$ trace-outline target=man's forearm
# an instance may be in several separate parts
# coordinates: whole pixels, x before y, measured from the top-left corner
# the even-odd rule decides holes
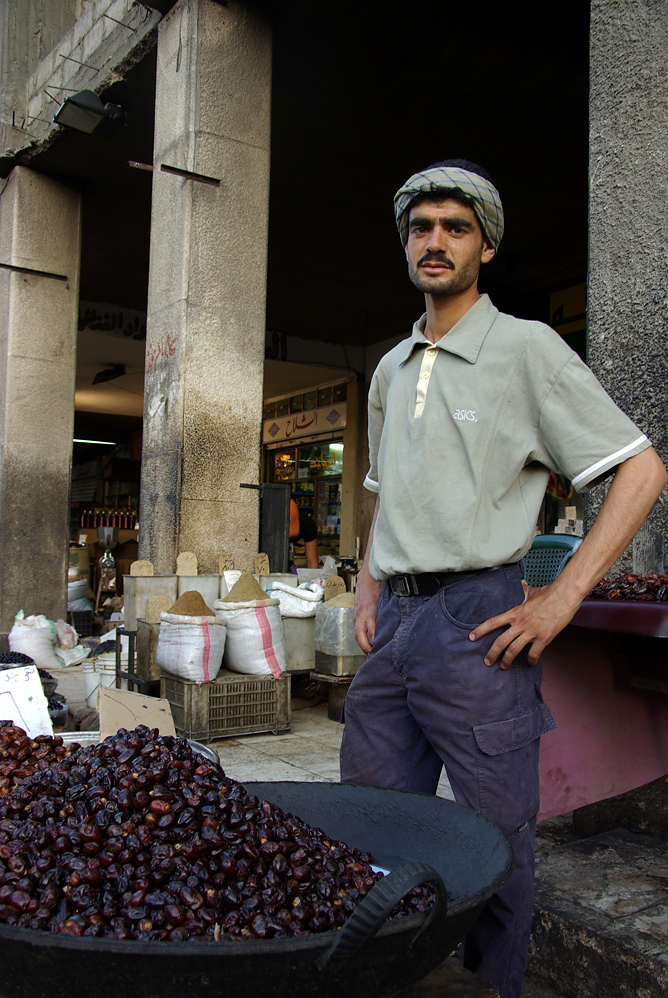
[[[583,543],[554,582],[555,589],[560,591],[570,589],[580,603],[591,589],[623,553],[629,545],[655,503],[666,483],[666,470],[654,448],[649,448],[619,466],[600,510]]]
[[[484,660],[488,666],[498,661],[502,668],[507,668],[523,648],[529,646],[528,659],[530,664],[535,664],[543,650],[572,619],[584,598],[628,546],[659,496],[666,483],[666,470],[656,452],[651,448],[623,462],[618,469],[596,520],[583,543],[551,585],[531,591],[524,603],[477,626],[470,636],[473,641],[494,630],[505,628],[494,642]]]
[[[355,593],[355,603],[354,618],[355,638],[361,649],[366,653],[370,652],[375,630],[375,612],[376,604],[380,590],[380,584],[371,574],[369,570],[369,561],[376,521],[378,516],[380,500],[378,496],[376,502],[362,567],[358,575]]]

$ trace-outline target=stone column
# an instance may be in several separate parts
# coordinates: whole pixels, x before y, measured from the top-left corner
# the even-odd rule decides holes
[[[49,178],[20,165],[12,171],[0,196],[0,262],[25,269],[25,273],[0,269],[0,638],[3,644],[18,611],[43,614],[54,620],[66,614],[70,488],[79,285],[80,229],[80,196]],[[33,271],[65,277],[66,281],[39,274]]]
[[[668,219],[668,65],[665,54],[668,47],[668,11],[664,0],[591,0],[590,153],[588,321],[588,364],[618,404],[650,438],[664,461],[668,463],[668,357],[666,333],[668,325],[668,256],[665,248]],[[629,550],[611,572],[632,570],[642,573],[664,570],[668,559],[668,502],[659,500]],[[605,495],[603,486],[592,492],[586,506],[586,520],[590,525]]]
[[[220,550],[232,552],[237,567],[250,569],[258,549],[258,491],[239,488],[239,484],[260,482],[270,144],[271,30],[262,13],[234,1],[224,6],[211,0],[180,0],[159,25],[157,81],[140,526],[140,557],[152,560],[157,574],[173,573],[178,552],[195,551],[201,572],[216,572]],[[162,171],[163,165],[202,175],[220,183],[206,183]]]

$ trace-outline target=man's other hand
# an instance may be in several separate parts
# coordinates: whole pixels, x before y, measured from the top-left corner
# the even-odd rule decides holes
[[[507,669],[522,650],[529,645],[528,660],[530,665],[536,665],[543,650],[572,619],[581,604],[579,598],[567,599],[562,588],[558,592],[553,585],[536,588],[527,587],[527,597],[523,603],[500,615],[490,618],[471,632],[470,639],[474,641],[495,630],[506,628],[496,639],[484,659],[485,665],[492,666],[497,662],[502,669]]]
[[[371,650],[375,632],[376,610],[376,604],[381,588],[381,583],[372,577],[365,564],[358,575],[355,593],[354,622],[355,638],[362,651],[368,654]]]

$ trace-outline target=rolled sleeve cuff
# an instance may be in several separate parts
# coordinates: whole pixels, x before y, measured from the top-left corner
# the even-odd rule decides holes
[[[586,469],[572,479],[572,485],[579,492],[587,491],[606,478],[612,470],[625,460],[640,453],[652,444],[644,433],[634,441],[597,462]]]
[[[380,487],[378,482],[369,477],[368,473],[363,484],[366,489],[374,493],[379,493]]]

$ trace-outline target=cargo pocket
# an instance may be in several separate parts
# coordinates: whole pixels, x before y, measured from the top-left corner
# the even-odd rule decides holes
[[[535,816],[539,808],[538,765],[539,740],[542,735],[555,728],[556,724],[546,704],[540,702],[530,713],[506,720],[475,726],[473,730],[478,750],[477,762],[481,813],[499,824],[507,834],[513,832],[524,822]]]

